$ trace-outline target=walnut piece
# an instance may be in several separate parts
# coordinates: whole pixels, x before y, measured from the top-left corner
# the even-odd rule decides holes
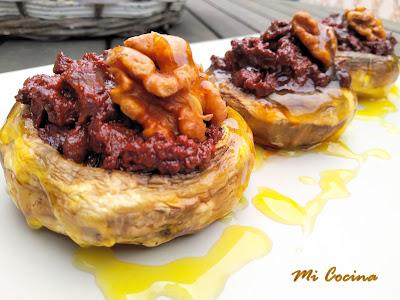
[[[369,41],[375,41],[380,39],[385,40],[386,38],[386,33],[383,25],[381,20],[376,18],[371,11],[368,10],[364,7],[359,6],[352,10],[347,10],[344,15],[344,16],[348,23],[350,27],[358,33],[363,36]]]
[[[154,32],[130,38],[124,42],[124,46],[118,46],[110,50],[106,60],[115,78],[116,86],[111,92],[111,98],[129,118],[141,124],[144,136],[151,136],[160,133],[168,138],[179,133],[200,140],[205,140],[206,125],[203,121],[209,121],[213,124],[220,125],[227,116],[227,108],[218,91],[199,66],[194,63],[190,47],[186,41],[178,37],[158,34]]]
[[[337,41],[333,29],[317,22],[309,13],[300,11],[295,14],[291,22],[292,24],[292,29],[293,33],[317,60],[319,60],[326,67],[332,66],[337,46]]]

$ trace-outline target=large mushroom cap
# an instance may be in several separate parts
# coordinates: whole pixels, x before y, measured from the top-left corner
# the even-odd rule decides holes
[[[45,226],[51,230],[67,235],[80,245],[112,246],[116,243],[141,244],[147,246],[155,246],[168,241],[178,236],[195,232],[229,213],[239,200],[248,183],[254,160],[254,146],[251,132],[239,114],[230,109],[228,118],[222,123],[223,136],[217,145],[217,152],[209,167],[203,171],[185,175],[179,174],[173,176],[131,173],[119,171],[109,171],[99,168],[91,168],[63,158],[61,154],[40,139],[30,119],[23,117],[25,105],[16,102],[0,134],[0,154],[10,196],[26,218],[29,224],[35,227]]]
[[[229,77],[217,70],[209,69],[210,79],[218,84],[221,95],[228,105],[240,113],[253,131],[255,142],[266,147],[278,149],[293,149],[300,148],[307,149],[339,134],[353,118],[357,105],[357,97],[348,89],[339,88],[337,81],[312,93],[293,93],[287,92],[275,93],[263,98],[257,98],[253,94],[247,93],[233,84]]]
[[[382,97],[384,93],[384,89],[394,83],[397,79],[399,75],[399,59],[394,55],[390,55],[384,56],[366,53],[351,51],[338,51],[336,54],[335,60],[343,62],[350,73],[352,78],[352,88],[359,96],[366,97]]]

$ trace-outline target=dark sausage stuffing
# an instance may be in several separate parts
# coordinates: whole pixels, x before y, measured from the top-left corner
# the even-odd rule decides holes
[[[368,39],[367,36],[363,36],[350,26],[347,20],[344,15],[333,14],[323,20],[322,22],[327,25],[332,27],[335,31],[336,36],[338,41],[338,49],[341,51],[354,51],[366,53],[370,53],[383,56],[393,54],[397,42],[390,32],[387,31],[386,38],[378,38],[374,40]]]
[[[32,119],[34,125],[38,130],[40,138],[59,151],[66,158],[95,167],[128,171],[136,171],[166,174],[187,173],[197,170],[202,170],[208,166],[215,152],[215,146],[222,135],[221,129],[210,125],[206,131],[206,139],[202,142],[183,135],[178,135],[172,138],[167,138],[159,134],[147,138],[143,136],[141,127],[123,114],[117,105],[113,103],[110,97],[110,91],[114,86],[113,78],[104,61],[105,54],[99,55],[92,53],[88,53],[78,60],[74,60],[60,53],[57,57],[54,67],[54,75],[37,75],[27,79],[17,95],[16,100],[29,106],[29,112],[27,116]]]
[[[233,40],[231,43],[232,49],[227,52],[223,58],[212,56],[211,60],[213,68],[223,70],[231,74],[233,84],[259,97],[265,97],[272,93],[283,90],[291,92],[307,92],[314,91],[316,87],[325,87],[333,80],[339,80],[342,87],[350,87],[351,79],[346,70],[339,64],[334,67],[326,67],[312,55],[310,51],[293,32],[292,23],[281,21],[273,21],[267,30],[258,37],[245,38],[241,40]]]

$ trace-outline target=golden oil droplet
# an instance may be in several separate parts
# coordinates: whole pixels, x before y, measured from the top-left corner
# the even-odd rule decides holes
[[[239,201],[238,208],[239,209],[241,210],[247,207],[249,203],[246,197],[244,196],[243,195]]]
[[[400,89],[399,87],[400,85],[397,85],[396,84],[392,85],[389,89],[389,93],[390,93],[396,96],[400,96]]]
[[[31,217],[27,217],[26,220],[27,224],[33,229],[39,229],[43,226],[40,222],[40,221],[35,218]]]
[[[253,203],[255,207],[265,215],[270,218],[276,221],[284,224],[293,225],[302,225],[306,216],[306,213],[303,207],[294,200],[272,189],[265,187],[261,187],[258,194],[253,198]]]
[[[251,261],[268,253],[272,246],[270,239],[261,231],[252,227],[235,225],[227,227],[220,238],[205,256],[183,258],[160,266],[144,265],[124,262],[116,258],[111,249],[105,248],[80,248],[75,255],[75,263],[80,269],[94,274],[97,282],[108,300],[120,300],[133,299],[144,300],[155,299],[160,296],[166,296],[173,299],[186,300],[200,299],[205,300],[216,299],[221,292],[229,276]]]
[[[351,181],[357,174],[357,170],[338,169],[336,170],[327,170],[320,173],[319,187],[321,191],[316,197],[307,202],[306,206],[301,206],[298,202],[272,189],[265,187],[260,188],[260,193],[253,198],[253,205],[265,215],[270,218],[281,223],[291,225],[301,225],[306,233],[311,231],[318,216],[321,212],[328,200],[343,198],[347,198],[350,194],[347,188],[347,183]]]
[[[307,185],[315,185],[317,183],[315,179],[309,176],[299,176],[299,181],[304,184]]]

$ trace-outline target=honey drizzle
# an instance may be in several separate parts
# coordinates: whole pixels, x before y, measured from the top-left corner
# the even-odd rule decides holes
[[[310,233],[314,226],[316,219],[326,204],[329,200],[345,198],[350,195],[346,185],[356,176],[358,169],[355,170],[343,169],[321,171],[320,175],[319,186],[321,190],[319,194],[314,198],[307,202],[306,206],[301,206],[298,202],[270,188],[264,187],[259,188],[259,193],[253,199],[254,206],[266,216],[278,222],[289,225],[298,225],[302,227],[305,233]]]
[[[141,300],[155,299],[160,296],[166,296],[172,299],[187,300],[199,299],[206,300],[217,299],[230,275],[237,271],[252,260],[265,255],[271,250],[272,244],[269,238],[261,231],[256,228],[236,225],[232,225],[226,228],[221,237],[214,245],[205,256],[182,258],[161,266],[144,265],[124,262],[116,258],[111,249],[105,248],[80,248],[75,255],[75,264],[83,271],[93,273],[99,286],[108,300],[117,300],[136,299]]]

